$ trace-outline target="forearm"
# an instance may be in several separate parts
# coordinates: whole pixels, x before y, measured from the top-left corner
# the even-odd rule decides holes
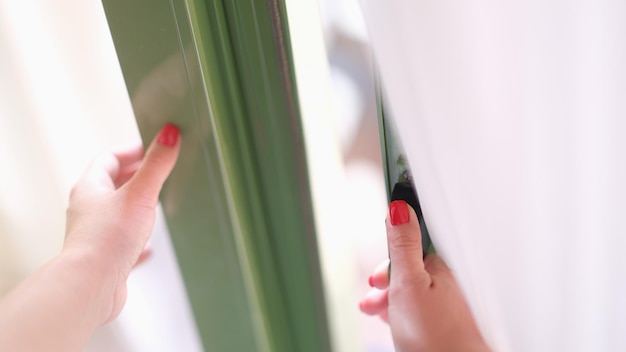
[[[111,293],[115,289],[106,286],[108,280],[102,280],[105,276],[102,269],[95,265],[91,259],[83,254],[62,253],[18,286],[0,301],[0,350],[23,351],[79,351],[95,329],[103,323],[103,319],[111,308]]]

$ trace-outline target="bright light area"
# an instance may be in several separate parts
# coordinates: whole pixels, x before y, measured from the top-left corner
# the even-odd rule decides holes
[[[0,294],[4,294],[7,290],[59,252],[63,239],[69,190],[85,168],[98,152],[131,146],[141,143],[122,76],[104,14],[99,2],[71,0],[57,0],[45,2],[0,1],[0,131]],[[126,307],[116,321],[100,329],[89,342],[85,351],[202,351],[164,222],[160,212],[151,242],[154,249],[152,258],[132,273],[128,283],[128,299]],[[161,289],[167,281],[167,290]]]
[[[384,224],[386,201],[379,137],[372,57],[362,16],[357,0],[335,0],[309,1],[287,1],[291,37],[306,140],[311,183],[315,208],[318,235],[333,342],[336,351],[369,351],[373,352],[394,351],[388,326],[379,319],[363,315],[357,308],[357,303],[368,291],[367,279],[373,268],[388,255]],[[320,11],[320,18],[310,15]]]

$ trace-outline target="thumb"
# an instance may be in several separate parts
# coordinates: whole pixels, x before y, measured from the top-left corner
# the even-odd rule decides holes
[[[126,185],[128,191],[139,199],[151,206],[156,206],[159,194],[164,183],[175,165],[180,149],[180,132],[177,126],[170,124],[166,124],[161,130],[156,138],[153,140],[146,153],[140,167]]]
[[[390,284],[401,284],[408,281],[414,281],[420,278],[429,279],[429,276],[424,267],[420,229],[417,217],[414,211],[405,201],[399,200],[390,202],[388,218],[386,222],[387,235],[392,277],[390,277]]]

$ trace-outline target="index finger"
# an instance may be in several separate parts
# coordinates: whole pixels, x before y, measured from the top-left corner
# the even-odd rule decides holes
[[[70,198],[74,198],[76,195],[95,193],[104,193],[116,190],[115,189],[114,180],[118,175],[120,168],[119,160],[112,153],[102,153],[95,158],[90,164],[70,192]]]
[[[113,151],[113,155],[119,160],[120,170],[128,166],[136,163],[142,160],[144,153],[144,149],[142,144],[138,142],[138,144],[132,147],[126,149]]]

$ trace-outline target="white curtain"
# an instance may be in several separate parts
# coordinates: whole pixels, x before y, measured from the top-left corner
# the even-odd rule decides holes
[[[461,1],[397,1],[361,0],[385,88],[412,169],[426,220],[436,247],[456,273],[486,339],[497,351],[626,351],[626,185],[626,2],[603,0],[558,1],[554,0],[506,1],[473,0]]]

